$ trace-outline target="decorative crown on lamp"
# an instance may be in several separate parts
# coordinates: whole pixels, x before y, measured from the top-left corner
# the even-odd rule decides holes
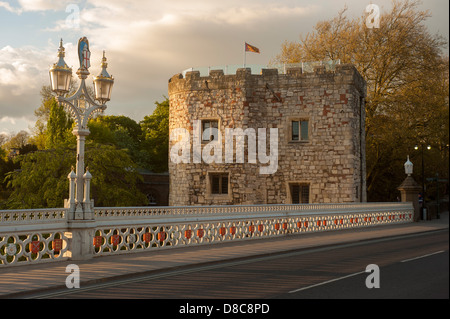
[[[111,93],[114,82],[114,78],[108,74],[107,69],[106,71],[107,65],[107,60],[105,56],[105,51],[103,51],[103,56],[101,65],[102,69],[99,75],[94,78],[95,99],[99,101],[102,105],[103,104],[110,100]]]
[[[62,44],[62,40],[61,38],[60,45],[58,52],[59,61],[53,65],[49,71],[52,90],[59,96],[66,94],[69,90],[70,82],[72,74],[72,69],[68,67],[64,60],[65,54],[65,50]]]

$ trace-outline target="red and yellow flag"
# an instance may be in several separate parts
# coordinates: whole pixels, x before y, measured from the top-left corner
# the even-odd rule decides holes
[[[246,53],[247,51],[256,53],[260,53],[260,52],[258,48],[248,44],[248,43],[245,42],[245,49]]]

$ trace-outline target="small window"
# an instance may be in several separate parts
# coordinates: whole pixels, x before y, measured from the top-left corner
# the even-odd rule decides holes
[[[228,194],[229,175],[227,174],[210,174],[211,194]]]
[[[146,195],[148,200],[148,205],[157,205],[156,199],[154,195],[151,193],[150,193]]]
[[[291,196],[292,204],[301,204],[299,203],[305,204],[309,203],[309,185],[307,184],[291,184],[290,187]]]
[[[308,141],[309,137],[309,121],[307,120],[295,120],[291,122],[291,140],[294,141]]]
[[[218,120],[202,120],[202,142],[208,142],[213,140],[214,138],[214,136],[212,130],[210,130],[210,134],[206,136],[205,137],[204,132],[208,129],[213,128],[218,129]]]

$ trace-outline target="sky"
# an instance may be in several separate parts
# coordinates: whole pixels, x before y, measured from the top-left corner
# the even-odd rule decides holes
[[[61,37],[66,51],[65,61],[73,70],[74,77],[79,66],[77,51],[78,39],[85,36],[90,40],[91,62],[89,85],[100,70],[100,65],[103,49],[108,60],[108,71],[115,79],[111,100],[107,104],[106,115],[125,115],[139,122],[155,110],[155,102],[164,100],[168,95],[168,81],[172,76],[192,67],[204,67],[222,65],[242,65],[244,58],[244,41],[259,48],[261,53],[246,53],[246,63],[267,65],[280,51],[283,41],[298,41],[301,35],[305,36],[320,21],[332,18],[346,6],[349,18],[367,15],[364,8],[371,3],[378,5],[381,11],[391,9],[390,0],[233,0],[147,0],[22,0],[8,1],[0,0],[0,133],[15,134],[22,130],[31,131],[36,121],[34,111],[41,103],[40,89],[45,85],[49,85],[49,67],[57,61],[57,53]],[[430,11],[432,16],[426,21],[431,34],[440,34],[449,42],[449,0],[424,0],[419,8]]]

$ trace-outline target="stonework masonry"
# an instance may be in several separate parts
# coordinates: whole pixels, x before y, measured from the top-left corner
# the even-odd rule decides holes
[[[312,73],[303,73],[300,68],[287,69],[286,74],[278,74],[277,69],[263,69],[260,75],[252,74],[250,68],[242,68],[232,75],[224,75],[223,70],[214,70],[206,77],[201,77],[198,71],[187,72],[185,76],[178,74],[169,79],[168,89],[170,102],[169,133],[178,128],[189,130],[191,153],[194,148],[193,125],[196,120],[207,121],[217,121],[219,130],[224,138],[226,128],[253,128],[258,134],[258,128],[267,128],[267,141],[270,140],[269,128],[278,128],[278,169],[272,174],[260,174],[260,167],[267,164],[249,163],[246,156],[244,163],[194,163],[190,154],[190,162],[175,163],[169,160],[170,189],[169,202],[170,206],[206,205],[284,204],[298,202],[293,185],[307,186],[299,203],[337,203],[366,201],[365,133],[364,135],[366,83],[353,65],[336,65],[335,71],[326,71],[324,67],[316,67]],[[304,140],[293,140],[293,127],[296,121],[301,121]],[[218,187],[223,187],[220,192],[215,192],[212,177],[221,175],[225,180]],[[169,151],[178,142],[172,139],[169,143]],[[206,147],[204,141],[200,147]]]

